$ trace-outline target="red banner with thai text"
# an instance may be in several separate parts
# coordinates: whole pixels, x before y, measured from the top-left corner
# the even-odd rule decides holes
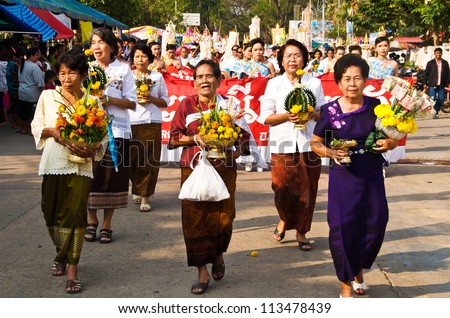
[[[261,77],[251,79],[231,79],[222,81],[217,93],[231,98],[232,97],[240,101],[241,108],[244,109],[246,119],[252,131],[258,146],[267,146],[268,142],[269,126],[264,124],[259,121],[260,107],[260,98],[264,93],[268,80]],[[162,142],[167,144],[170,137],[170,127],[171,121],[179,104],[186,96],[195,95],[196,93],[192,76],[192,70],[187,68],[183,68],[180,70],[172,70],[164,75],[165,80],[168,88],[170,100],[168,108],[163,111],[162,138]],[[379,98],[382,103],[387,103],[392,96],[381,87],[383,80],[367,80],[363,95]],[[324,91],[325,96],[327,101],[336,99],[343,95],[334,80],[333,73],[328,73],[320,77]]]

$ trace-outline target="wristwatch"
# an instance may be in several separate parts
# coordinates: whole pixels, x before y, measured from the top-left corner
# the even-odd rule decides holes
[[[109,102],[109,96],[107,95],[105,95],[105,101],[108,102]]]

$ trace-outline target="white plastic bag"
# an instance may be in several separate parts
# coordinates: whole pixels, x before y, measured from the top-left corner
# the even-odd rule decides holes
[[[195,157],[199,154],[199,158],[198,165],[193,170],[190,176],[186,179],[181,188],[178,198],[181,199],[186,199],[192,201],[221,201],[230,197],[230,195],[224,182],[218,173],[206,157],[207,152],[203,150],[197,153],[192,160],[191,167],[192,169]]]

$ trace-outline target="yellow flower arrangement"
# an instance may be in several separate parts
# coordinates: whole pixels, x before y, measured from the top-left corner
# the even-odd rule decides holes
[[[381,121],[381,125],[385,127],[391,127],[395,128],[399,131],[407,134],[410,133],[414,133],[417,131],[417,127],[414,115],[412,112],[407,111],[400,105],[396,105],[392,106],[388,104],[381,104],[376,106],[374,110],[375,114]]]
[[[294,125],[294,129],[305,129],[306,127],[305,123],[308,122],[309,114],[315,110],[316,100],[315,96],[311,90],[305,88],[301,83],[301,79],[304,74],[304,70],[300,69],[295,72],[299,78],[297,83],[295,83],[294,88],[285,98],[284,106],[285,110],[293,114],[297,114],[301,123]]]
[[[411,134],[417,131],[416,117],[421,114],[425,114],[431,110],[434,103],[428,95],[411,87],[408,82],[400,78],[393,76],[387,76],[382,85],[383,88],[391,93],[393,97],[392,105],[388,104],[380,104],[373,109],[376,117],[375,125],[376,129],[370,133],[365,143],[366,149],[374,153],[380,153],[372,148],[376,146],[376,141],[387,137],[400,140],[406,136],[406,134]]]
[[[92,50],[86,49],[83,53],[88,57],[89,69],[88,77],[83,81],[83,86],[86,90],[90,84],[90,93],[95,96],[102,96],[104,90],[105,90],[107,82],[107,78],[105,73],[103,69],[95,64],[95,59],[94,59]]]
[[[149,97],[151,89],[155,86],[155,81],[153,81],[149,75],[144,74],[140,74],[135,80],[136,89],[138,97],[140,97],[138,101],[140,103],[145,103],[146,101],[145,97]]]
[[[230,113],[230,109],[223,109],[214,103],[208,104],[209,112],[203,112],[199,109],[201,116],[200,120],[201,124],[199,128],[199,135],[205,144],[215,149],[216,153],[220,153],[217,158],[222,158],[223,149],[231,146],[239,139],[243,136],[241,128],[235,124],[234,120],[242,117],[242,112],[234,116]]]
[[[97,98],[90,98],[86,93],[86,97],[78,100],[73,104],[61,102],[58,111],[58,118],[56,122],[56,127],[61,133],[61,137],[67,141],[81,147],[97,148],[107,133],[108,124],[111,118],[106,111],[99,106],[99,102]]]

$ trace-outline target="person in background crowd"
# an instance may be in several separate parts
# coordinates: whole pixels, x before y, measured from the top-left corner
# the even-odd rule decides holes
[[[149,70],[153,70],[157,71],[161,73],[165,73],[166,71],[166,66],[164,62],[161,58],[161,47],[159,43],[155,42],[150,42],[148,45],[150,48],[154,57],[153,64],[152,62],[149,66]]]
[[[353,45],[349,46],[348,50],[350,54],[355,54],[361,56],[362,56],[362,50],[361,46],[357,45]]]
[[[55,89],[55,81],[57,77],[57,73],[55,71],[51,70],[47,70],[44,75],[44,81],[45,83],[44,90],[53,89]]]
[[[269,135],[270,139],[272,186],[275,195],[274,200],[279,217],[278,223],[273,233],[274,238],[278,243],[284,239],[286,230],[296,230],[296,237],[300,251],[309,251],[312,247],[311,242],[306,238],[306,234],[310,231],[318,188],[318,184],[321,171],[321,158],[309,150],[309,143],[314,128],[319,117],[319,107],[326,103],[321,82],[319,79],[304,74],[301,78],[301,83],[308,89],[312,91],[317,100],[316,108],[309,116],[305,130],[298,130],[293,127],[299,121],[298,115],[286,112],[284,105],[286,96],[294,89],[294,84],[298,83],[299,77],[297,71],[304,68],[308,61],[308,52],[306,47],[296,40],[290,39],[281,47],[278,57],[278,61],[281,66],[281,75],[269,81],[261,101],[261,112],[260,116],[261,122],[270,126]]]
[[[200,60],[200,47],[196,45],[192,45],[190,48],[190,58],[188,64],[186,65],[192,69],[194,69]]]
[[[12,57],[8,63],[6,76],[7,75],[8,88],[10,101],[10,111],[12,115],[12,128],[17,129],[17,132],[20,132],[21,122],[20,118],[18,114],[19,102],[18,97],[19,85],[19,81],[18,76],[21,63],[21,57],[23,57],[25,53],[25,47],[19,46],[15,48],[11,48],[13,52]]]
[[[385,79],[389,75],[398,76],[398,66],[397,62],[393,60],[388,58],[388,54],[390,49],[390,43],[388,38],[384,36],[380,36],[375,41],[375,51],[377,55],[376,57],[369,58],[368,62],[370,69],[369,78],[374,79]]]
[[[247,126],[242,129],[243,136],[234,147],[226,149],[227,160],[214,159],[210,160],[211,165],[215,168],[224,182],[230,194],[230,198],[218,202],[208,201],[192,201],[184,199],[181,204],[182,212],[182,226],[186,249],[188,266],[197,266],[198,274],[197,282],[191,286],[191,293],[197,295],[203,294],[207,290],[211,277],[215,280],[221,280],[225,274],[224,254],[227,250],[231,239],[233,223],[235,216],[235,196],[237,172],[235,160],[240,156],[249,154],[248,144],[251,134]],[[209,110],[211,104],[215,104],[226,109],[229,104],[227,98],[216,94],[216,90],[220,86],[221,72],[219,65],[211,60],[205,59],[200,61],[194,69],[194,85],[198,94],[184,98],[177,109],[171,124],[169,145],[170,149],[183,147],[180,160],[181,174],[181,183],[183,184],[193,171],[190,166],[192,160],[200,149],[198,143],[203,146],[199,134],[199,109],[205,112]],[[207,266],[208,263],[212,263],[212,272],[210,276]],[[237,107],[236,103],[233,107],[234,112]],[[245,124],[245,120],[240,122]]]
[[[363,96],[363,92],[369,71],[369,67],[366,61],[354,54],[347,54],[337,61],[334,68],[334,78],[344,96],[322,106],[319,120],[316,126],[310,143],[312,151],[322,157],[328,157],[334,160],[329,172],[327,221],[329,226],[329,244],[337,277],[340,281],[341,289],[340,297],[352,297],[352,288],[357,295],[363,295],[367,288],[363,275],[363,269],[370,269],[376,258],[383,241],[388,220],[388,203],[386,197],[382,166],[384,161],[382,155],[357,150],[365,148],[365,142],[368,136],[375,128],[376,116],[373,109],[380,103],[379,99]],[[347,150],[338,150],[332,149],[328,146],[333,139],[356,140],[357,144],[350,155]],[[380,151],[386,151],[397,146],[397,140],[388,138],[378,140],[375,150]],[[352,163],[342,164],[338,161],[349,155]]]
[[[19,114],[21,121],[21,127],[19,131],[22,134],[31,134],[30,124],[34,114],[34,108],[45,85],[44,78],[44,74],[36,63],[41,56],[40,51],[37,47],[32,47],[26,51],[26,60],[22,56],[21,65],[19,71],[19,89],[18,93],[19,101]]]
[[[69,102],[73,105],[78,100],[84,96],[81,86],[88,73],[88,65],[86,57],[81,54],[65,53],[60,58],[59,79],[63,85],[55,90],[47,90],[42,93],[37,104],[36,113],[31,125],[37,150],[43,150],[38,174],[43,176],[41,205],[46,225],[51,238],[56,248],[56,254],[51,270],[52,276],[64,276],[67,272],[66,293],[73,294],[81,292],[82,286],[78,276],[78,265],[83,243],[83,235],[86,224],[86,205],[92,177],[92,160],[85,163],[76,163],[69,160],[69,156],[73,153],[80,157],[100,159],[103,153],[100,148],[96,150],[87,148],[79,148],[63,141],[60,130],[56,128],[58,116],[58,110],[61,105]]]
[[[131,137],[131,130],[130,119],[128,109],[135,110],[137,101],[137,95],[135,81],[131,70],[129,66],[115,59],[118,50],[116,37],[110,29],[103,27],[92,30],[90,38],[91,49],[96,60],[96,64],[104,70],[108,80],[104,93],[100,99],[103,106],[109,114],[114,116],[111,129],[116,144],[118,161],[116,163],[112,160],[110,147],[106,150],[105,157],[99,162],[94,163],[93,168],[94,178],[92,182],[87,204],[88,212],[88,222],[84,236],[86,241],[93,242],[96,238],[96,230],[99,224],[97,210],[104,209],[103,220],[100,230],[100,243],[112,243],[112,220],[115,209],[127,207],[129,183],[129,141]]]
[[[318,72],[322,75],[327,67],[328,63],[332,61],[334,57],[334,49],[330,47],[331,48],[326,49],[326,56],[321,60],[318,68]]]
[[[320,75],[318,69],[319,66],[322,59],[323,54],[321,53],[323,52],[318,49],[317,48],[314,52],[314,57],[309,61],[307,66],[306,67],[306,71],[308,75],[315,77],[319,75]]]
[[[183,46],[182,46],[180,50],[180,60],[183,67],[186,67],[190,59],[189,50],[187,47]]]
[[[250,41],[249,45],[252,51],[252,60],[244,66],[243,70],[242,68],[243,77],[265,77],[269,79],[275,77],[276,73],[273,64],[265,59],[264,54],[264,50],[265,44],[261,38],[255,38]]]
[[[278,58],[277,60],[278,53],[280,49],[280,47],[276,45],[274,45],[271,49],[272,53],[271,55],[268,59],[273,65],[277,75],[278,74],[280,73],[280,68],[278,62]]]
[[[130,144],[130,152],[131,156],[130,165],[130,178],[132,185],[133,202],[140,205],[140,212],[147,212],[151,210],[149,197],[154,194],[158,177],[161,152],[161,140],[162,114],[161,109],[167,108],[169,101],[168,90],[162,74],[158,72],[148,70],[149,64],[153,62],[154,57],[150,49],[146,44],[138,43],[133,48],[131,52],[132,61],[135,68],[133,74],[136,80],[144,76],[149,77],[154,83],[150,89],[148,97],[139,96],[138,103],[135,111],[129,111],[132,133],[132,138]]]
[[[398,63],[395,61],[387,57],[390,49],[390,43],[388,38],[384,36],[380,36],[375,41],[375,47],[376,57],[372,57],[368,59],[368,63],[370,68],[369,75],[369,79],[385,79],[389,75],[398,76]],[[389,165],[392,162],[396,162],[400,159],[404,158],[405,150],[404,139],[397,148],[388,151],[382,154],[386,161],[385,165]]]
[[[123,47],[123,42],[120,38],[116,38],[117,43],[118,47],[118,50],[116,56],[116,60],[120,62],[124,63],[130,66],[131,66],[129,61],[125,59],[124,60]]]
[[[130,37],[127,42],[126,48],[123,52],[123,59],[129,63],[130,63],[131,59],[131,58],[130,54],[133,47],[136,43],[136,39],[132,37]],[[121,47],[122,48],[123,46],[123,41]]]
[[[176,45],[174,44],[167,44],[166,49],[166,55],[163,59],[165,63],[166,67],[171,66],[177,69],[181,69],[182,66],[181,61],[176,55]]]
[[[334,65],[338,59],[339,60],[345,53],[345,47],[343,46],[338,46],[335,51],[333,60],[329,62],[323,72],[324,74],[330,72],[334,72]]]
[[[56,57],[57,50],[55,46],[50,46],[48,52],[48,60],[51,65],[53,70],[56,70],[57,65],[58,61]]]
[[[5,125],[9,125],[9,120],[6,108],[4,104],[4,95],[8,90],[7,75],[6,77],[8,61],[7,50],[2,44],[0,47],[0,115],[1,120],[0,125],[4,126]]]
[[[439,112],[443,103],[445,99],[445,89],[447,86],[450,90],[450,72],[449,65],[448,61],[442,59],[442,55],[443,51],[441,47],[437,47],[434,51],[435,58],[429,61],[426,66],[424,73],[424,89],[428,94],[435,102],[434,108],[435,112],[433,118],[435,119],[439,118]]]

